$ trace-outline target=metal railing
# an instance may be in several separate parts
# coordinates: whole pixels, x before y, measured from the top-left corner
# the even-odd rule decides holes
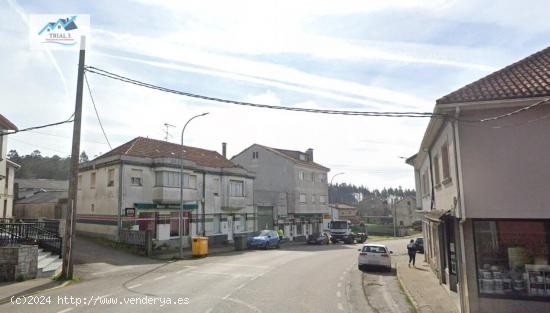
[[[62,245],[62,238],[55,233],[50,232],[39,225],[39,223],[7,223],[4,221],[0,221],[0,246],[19,244],[36,244],[41,248],[54,254],[61,255]]]

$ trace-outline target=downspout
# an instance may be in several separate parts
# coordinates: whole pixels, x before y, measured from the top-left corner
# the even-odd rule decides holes
[[[460,186],[458,154],[458,144],[456,130],[458,126],[456,120],[452,122],[453,136],[453,145],[455,164],[456,185],[457,193],[457,198],[456,211],[460,213],[460,221],[458,226],[459,238],[460,242],[457,246],[457,254],[461,257],[457,258],[459,264],[457,267],[460,271],[459,276],[460,292],[461,290],[460,299],[460,306],[461,311],[466,313],[470,311],[467,299],[469,299],[467,285],[467,281],[465,265],[466,264],[464,238],[463,224],[466,221],[462,203],[462,196]],[[457,107],[455,113],[455,119],[459,118],[461,108]]]
[[[118,235],[122,229],[122,222],[123,192],[123,162],[121,157],[120,161],[119,174],[118,199]]]
[[[201,202],[202,214],[202,235],[204,238],[205,234],[205,193],[205,173],[203,170],[202,174],[202,178],[203,182],[202,187],[202,198]]]
[[[435,190],[433,172],[433,166],[432,161],[431,148],[429,148],[428,151],[429,163],[430,169],[431,195],[431,205],[430,210],[433,210],[435,206]]]

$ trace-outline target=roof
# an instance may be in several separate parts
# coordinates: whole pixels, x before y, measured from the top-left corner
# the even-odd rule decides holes
[[[345,204],[336,204],[332,205],[335,209],[356,209],[356,207]]]
[[[7,165],[13,167],[17,169],[21,168],[21,165],[18,164],[8,159],[7,160]]]
[[[182,145],[159,140],[141,137],[138,137],[96,158],[95,160],[119,155],[152,158],[181,158]],[[237,167],[234,163],[230,161],[217,152],[209,150],[187,146],[183,146],[184,152],[184,159],[192,161],[201,166],[211,167],[228,168]]]
[[[437,100],[436,103],[441,104],[471,102],[497,100],[539,97],[550,96],[550,47],[547,48],[523,59],[489,75],[463,87]]]
[[[13,130],[17,131],[18,129],[14,124],[1,114],[0,115],[0,127],[7,130]]]
[[[21,204],[42,203],[57,203],[59,200],[68,198],[68,191],[47,191],[45,192],[39,192],[33,195],[16,201],[16,204]]]
[[[301,160],[299,156],[307,153],[295,150],[280,149],[274,148],[273,148],[258,144],[256,144],[256,145],[264,148],[272,152],[290,160],[298,164],[317,167],[325,170],[330,171],[330,169],[319,164],[311,160]]]
[[[69,183],[68,180],[64,180],[42,179],[24,179],[18,178],[14,180],[18,185],[20,189],[42,189],[50,191],[57,191],[68,190]]]

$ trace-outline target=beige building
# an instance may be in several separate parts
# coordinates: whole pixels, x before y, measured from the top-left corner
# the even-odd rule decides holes
[[[339,203],[337,204],[331,204],[330,206],[331,210],[333,213],[333,218],[336,219],[344,220],[348,220],[353,224],[359,224],[360,220],[358,210],[356,207],[345,204]]]
[[[550,305],[550,190],[549,144],[550,124],[547,118],[550,114],[550,47],[543,50],[437,100],[434,113],[438,116],[430,120],[418,153],[406,161],[414,167],[417,194],[416,205],[425,212],[424,227],[426,258],[443,284],[455,298],[461,312],[548,312]]]
[[[89,162],[81,164],[78,180],[77,205],[77,231],[116,237],[119,229],[150,230],[156,240],[168,244],[176,244],[179,237],[180,187],[180,174],[182,146],[164,141],[138,137]],[[251,232],[256,230],[253,202],[253,173],[237,166],[217,152],[188,146],[184,146],[183,198],[184,202],[183,225],[184,244],[188,244],[191,236],[205,234],[213,242],[232,240],[234,234]]]
[[[20,166],[6,158],[8,150],[8,135],[2,135],[0,138],[0,218],[8,218],[13,217],[14,184],[15,172]],[[0,134],[5,134],[11,131],[18,131],[17,127],[6,118],[0,114]]]
[[[421,220],[423,215],[422,216],[421,211],[416,209],[416,201],[415,197],[409,196],[393,199],[390,202],[390,214],[395,217],[396,226],[403,227],[412,227],[413,222]]]

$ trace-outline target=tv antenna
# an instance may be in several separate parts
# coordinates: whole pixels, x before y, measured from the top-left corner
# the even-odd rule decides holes
[[[169,128],[171,127],[175,127],[175,126],[168,123],[164,123],[165,129],[164,131],[165,135],[165,141],[168,141],[169,138],[173,136],[169,133]]]

